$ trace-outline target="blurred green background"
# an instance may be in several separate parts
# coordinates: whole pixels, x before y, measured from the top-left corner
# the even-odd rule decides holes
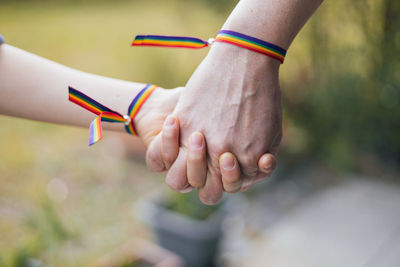
[[[347,1],[337,0],[325,2],[300,33],[289,50],[285,63],[281,69],[281,80],[284,97],[284,138],[279,159],[287,168],[306,161],[322,162],[337,171],[376,174],[387,168],[398,169],[400,158],[400,17],[400,2],[388,0]],[[142,148],[136,143],[121,139],[120,135],[108,133],[100,145],[90,148],[86,146],[87,130],[29,121],[0,116],[0,266],[22,266],[26,258],[39,259],[51,266],[73,266],[90,264],[129,237],[148,234],[142,228],[132,212],[133,203],[148,192],[163,185],[162,177],[148,173],[142,161],[131,159]],[[0,5],[0,32],[9,44],[77,69],[126,80],[155,83],[167,88],[184,85],[207,51],[153,48],[131,48],[130,43],[135,34],[141,33],[197,36],[206,39],[217,32],[236,3],[231,0],[205,0],[99,1],[92,0],[70,1],[3,1]]]

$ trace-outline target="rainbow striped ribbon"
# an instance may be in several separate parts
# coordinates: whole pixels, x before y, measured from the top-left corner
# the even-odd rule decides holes
[[[278,46],[256,38],[236,32],[227,30],[220,30],[215,39],[211,38],[207,41],[204,41],[200,39],[191,37],[172,36],[150,35],[137,35],[132,43],[132,46],[152,46],[171,47],[192,48],[196,49],[211,46],[214,41],[227,43],[251,50],[273,58],[283,63],[286,55],[286,50]]]
[[[191,37],[172,36],[152,35],[137,35],[131,45],[134,46],[155,46],[168,47],[185,48],[198,49],[209,46],[209,43],[200,39]]]
[[[134,123],[134,119],[145,102],[154,91],[158,87],[151,84],[147,84],[137,95],[133,100],[130,105],[128,111],[128,115],[124,116],[117,112],[108,108],[90,97],[71,87],[69,87],[69,100],[74,103],[80,106],[97,115],[99,115],[91,122],[89,129],[89,147],[99,141],[102,137],[102,121],[111,122],[125,123],[125,128],[127,132],[133,135],[138,135]]]
[[[131,119],[130,118],[130,123],[125,125],[125,128],[127,132],[133,135],[138,135],[134,123],[134,119],[140,110],[146,100],[147,100],[157,87],[156,85],[148,84],[136,95],[136,96],[132,101],[128,109],[128,115]]]
[[[222,30],[218,32],[214,42],[222,42],[232,44],[238,46],[260,53],[268,56],[278,60],[283,64],[286,53],[286,50],[275,45],[259,39],[246,35],[237,32],[226,30]]]

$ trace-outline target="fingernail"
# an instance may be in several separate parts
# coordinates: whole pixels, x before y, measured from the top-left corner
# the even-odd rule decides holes
[[[197,148],[202,148],[203,144],[203,139],[201,134],[199,133],[196,133],[192,134],[190,142],[192,147]]]
[[[222,156],[221,161],[221,167],[225,170],[232,170],[235,166],[236,164],[234,158],[229,154]]]
[[[174,117],[170,116],[168,117],[167,118],[165,122],[165,126],[171,127],[174,126],[175,122],[175,121]]]

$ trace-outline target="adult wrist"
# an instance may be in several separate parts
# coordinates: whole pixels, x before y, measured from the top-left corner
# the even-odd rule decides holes
[[[207,56],[208,59],[212,59],[216,64],[234,64],[239,67],[242,66],[255,70],[278,74],[281,63],[275,59],[253,51],[226,43],[215,42],[212,46]]]

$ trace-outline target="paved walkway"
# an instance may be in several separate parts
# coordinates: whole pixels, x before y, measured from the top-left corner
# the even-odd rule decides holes
[[[288,267],[294,266],[299,267],[338,267],[400,267],[400,185],[384,183],[376,180],[349,177],[349,179],[343,179],[337,184],[331,185],[324,189],[320,190],[301,201],[288,212],[278,218],[275,222],[268,226],[257,236],[248,241],[245,257],[229,266],[248,266],[255,267],[259,266]],[[263,212],[259,208],[258,212]]]

